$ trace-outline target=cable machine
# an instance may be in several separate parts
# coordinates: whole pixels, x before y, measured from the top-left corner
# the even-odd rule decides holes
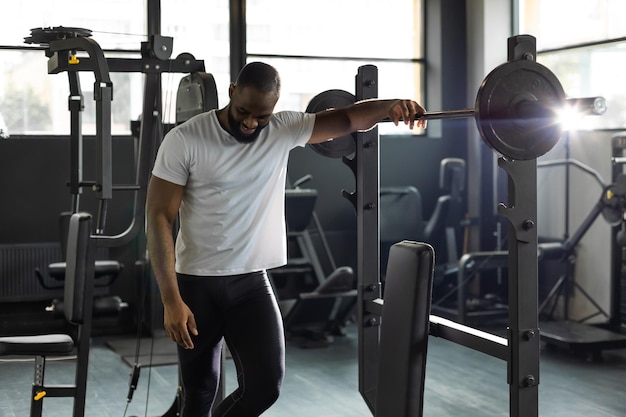
[[[24,42],[43,46],[48,59],[48,74],[67,72],[70,86],[69,107],[71,118],[70,148],[71,152],[71,172],[69,185],[72,196],[72,209],[74,213],[79,210],[80,197],[84,188],[91,188],[98,200],[98,212],[95,218],[95,232],[93,236],[97,246],[106,248],[124,246],[137,239],[138,275],[142,280],[150,277],[144,232],[146,192],[152,165],[165,128],[162,118],[161,79],[162,72],[172,72],[194,74],[204,74],[204,62],[187,53],[170,60],[173,38],[159,35],[160,6],[152,1],[148,3],[149,29],[148,41],[141,44],[141,59],[106,58],[101,48],[91,37],[91,31],[87,29],[68,27],[34,28]],[[136,166],[136,183],[129,185],[112,185],[111,103],[113,99],[113,84],[110,78],[110,72],[135,72],[145,74],[142,116],[139,127]],[[82,175],[83,142],[81,130],[81,113],[83,109],[83,98],[78,74],[82,71],[94,72],[94,98],[96,105],[96,179],[86,182]],[[119,190],[134,191],[133,218],[125,231],[116,235],[105,234],[108,204],[114,192]],[[154,291],[141,294],[141,299],[148,298],[151,303],[144,312],[152,313],[148,319],[158,315],[155,311],[159,309],[158,298],[149,297]],[[139,377],[140,364],[135,364],[131,377],[128,401],[130,401]],[[214,97],[206,104],[214,103],[217,96],[213,78],[209,77],[209,82],[203,77],[204,89],[211,89],[207,96]],[[164,416],[177,415],[180,407],[178,398]],[[141,286],[143,291],[150,291],[155,285],[152,279]],[[87,57],[79,56],[81,52],[87,52]],[[143,325],[140,317],[138,326]]]

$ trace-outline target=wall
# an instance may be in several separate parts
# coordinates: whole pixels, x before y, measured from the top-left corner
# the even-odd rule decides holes
[[[71,210],[71,200],[68,184],[70,174],[70,157],[69,138],[14,138],[0,141],[0,164],[2,171],[0,178],[0,186],[3,202],[0,206],[0,244],[40,242],[59,242],[58,219],[59,212]],[[129,138],[114,138],[112,144],[114,155],[113,184],[132,184],[135,180],[135,142]],[[107,234],[116,234],[125,230],[132,218],[132,192],[114,192],[114,199],[110,202]],[[95,180],[95,144],[93,138],[84,138],[84,151],[83,180]],[[98,203],[89,189],[85,189],[81,197],[81,209],[96,213]]]
[[[20,259],[12,257],[10,262],[0,264],[0,278],[4,290],[0,295],[0,319],[15,309],[15,304],[8,304],[4,301],[48,301],[60,295],[59,290],[47,290],[40,286],[35,275],[35,268],[41,268],[45,272],[48,262],[61,262],[58,219],[60,212],[71,210],[71,198],[68,187],[70,159],[69,138],[13,138],[0,141],[0,164],[2,171],[0,178],[0,190],[2,197],[0,208],[0,251],[9,257],[12,249],[20,249]],[[124,246],[98,250],[98,258],[119,260],[126,267],[111,287],[103,292],[121,296],[124,301],[131,301],[130,314],[138,304],[131,303],[141,290],[135,262],[138,258],[136,240]],[[130,138],[113,138],[113,185],[134,184],[135,178],[136,142]],[[105,235],[116,235],[125,231],[132,221],[134,193],[127,191],[114,191],[114,196],[109,205]],[[94,180],[95,170],[94,138],[84,138],[84,181]],[[98,205],[93,192],[86,189],[81,197],[80,210],[96,213]],[[3,322],[0,328],[15,326],[15,322]]]
[[[570,168],[569,185],[565,173],[565,167],[540,168],[538,174],[538,231],[541,236],[560,238],[571,236],[576,232],[603,194],[603,188],[594,177],[575,167]],[[596,217],[590,228],[583,236],[576,248],[576,261],[575,280],[606,312],[610,312],[611,267],[611,228],[601,215]],[[606,184],[611,184],[611,137],[616,133],[612,131],[577,131],[563,137],[554,149],[539,159],[542,163],[566,158],[568,151],[570,158],[578,161],[599,173]],[[571,292],[570,307],[570,318],[576,320],[594,314],[598,311],[588,299],[577,289]],[[595,317],[591,322],[605,322],[606,318],[601,315]],[[563,309],[556,309],[557,317],[562,317]],[[569,191],[569,199],[565,194],[566,186]]]
[[[467,95],[475,99],[479,87],[488,73],[507,60],[507,39],[511,34],[511,6],[509,1],[497,0],[467,0]],[[498,227],[495,212],[498,199],[494,192],[496,188],[497,175],[496,154],[487,147],[474,126],[467,135],[468,150],[468,207],[470,216],[480,220],[471,230],[468,248],[473,251],[498,249],[499,241],[494,235]]]

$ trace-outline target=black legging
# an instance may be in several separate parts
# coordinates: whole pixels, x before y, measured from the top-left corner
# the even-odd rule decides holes
[[[285,346],[282,319],[266,272],[256,272],[248,274],[225,276],[202,276],[178,275],[179,288],[183,299],[194,314],[199,334],[192,337],[195,349],[187,350],[179,346],[178,350],[184,393],[183,417],[256,417],[272,405],[278,398],[284,374],[284,358]],[[226,341],[237,369],[238,388],[228,396],[211,412],[219,381],[221,358],[222,336]]]

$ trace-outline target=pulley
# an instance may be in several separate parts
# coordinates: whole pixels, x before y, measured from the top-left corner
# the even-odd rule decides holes
[[[59,26],[57,27],[35,28],[31,29],[31,37],[24,37],[24,42],[28,44],[48,45],[52,41],[63,39],[78,37],[91,37],[93,31],[83,28]]]

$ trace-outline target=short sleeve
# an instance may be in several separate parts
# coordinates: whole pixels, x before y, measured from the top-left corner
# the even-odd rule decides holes
[[[315,114],[309,113],[290,111],[284,111],[276,114],[280,124],[281,124],[290,131],[290,137],[293,141],[293,147],[304,147],[312,136],[315,120]]]
[[[186,185],[189,175],[189,153],[185,142],[181,136],[175,131],[171,131],[164,139],[159,148],[152,172],[153,175],[170,182],[180,185]]]

